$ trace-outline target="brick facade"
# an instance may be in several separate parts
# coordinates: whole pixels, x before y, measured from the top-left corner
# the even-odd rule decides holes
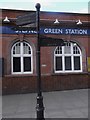
[[[35,34],[28,35],[26,34],[2,34],[2,43],[0,41],[0,49],[2,45],[2,59],[3,57],[4,59],[4,73],[2,79],[2,89],[3,94],[9,94],[35,92],[37,91],[37,85],[36,66],[36,53],[37,39]],[[74,89],[84,88],[88,88],[88,81],[90,76],[88,76],[87,65],[87,57],[90,57],[89,52],[89,48],[90,44],[89,40],[90,36],[84,35],[53,35],[49,34],[46,36],[53,37],[62,38],[67,41],[71,41],[75,42],[80,46],[82,53],[82,66],[83,72],[81,73],[63,73],[55,74],[54,71],[54,55],[53,53],[55,49],[55,46],[51,47],[41,47],[41,64],[42,82],[42,90],[45,91],[63,90]],[[18,41],[27,41],[31,46],[33,50],[33,74],[21,75],[12,75],[11,72],[11,49],[13,44]],[[88,21],[88,19],[89,15],[85,14],[81,14],[67,13],[63,14],[59,13],[54,13],[52,14],[48,12],[41,12],[40,20],[41,19],[42,19],[46,20],[41,22],[41,26],[45,27],[45,25],[49,27],[52,27],[52,23],[56,18],[63,20],[76,20],[80,19],[82,21]],[[16,19],[17,16],[20,15],[29,13],[30,11],[9,10],[8,10],[2,10],[2,18],[5,18],[3,17],[8,16],[8,18],[11,18]],[[1,24],[4,26],[9,26],[12,24],[3,24],[5,23]],[[83,29],[87,27],[88,26],[84,26],[80,28]],[[51,21],[51,22],[48,22],[48,18]],[[67,26],[64,25],[64,27],[68,27]],[[57,26],[53,26],[56,28],[57,28]],[[14,24],[15,27],[15,23],[11,23]],[[75,25],[73,25],[74,28]],[[72,26],[69,27],[73,28],[72,27]],[[47,24],[46,22],[47,20]]]

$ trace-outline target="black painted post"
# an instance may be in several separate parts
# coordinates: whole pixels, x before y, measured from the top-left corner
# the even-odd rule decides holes
[[[36,52],[37,58],[37,103],[36,107],[37,115],[37,120],[44,120],[44,112],[43,99],[41,85],[41,72],[40,59],[40,7],[41,7],[39,3],[37,3],[36,6],[35,5],[37,11],[36,12],[36,18],[37,32],[37,52],[36,50],[37,54]]]

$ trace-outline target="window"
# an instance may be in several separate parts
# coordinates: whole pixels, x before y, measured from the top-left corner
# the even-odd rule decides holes
[[[18,42],[14,44],[11,51],[12,61],[12,74],[16,74],[14,73],[18,74],[19,72],[19,74],[28,73],[32,73],[32,65],[33,67],[32,62],[32,49],[30,45],[28,43],[24,42]]]
[[[55,73],[66,72],[82,72],[82,56],[81,51],[78,45],[74,43],[68,42],[67,43],[66,41],[65,46],[60,46],[56,47],[55,51],[54,52],[54,67]]]

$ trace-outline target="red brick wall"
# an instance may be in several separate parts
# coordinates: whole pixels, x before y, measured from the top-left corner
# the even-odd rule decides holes
[[[84,74],[84,72],[87,72],[87,63],[86,59],[88,51],[88,38],[84,36],[69,36],[68,34],[67,39],[68,40],[73,40],[77,42],[80,46],[82,50],[83,56],[83,73],[81,74],[59,74],[61,75],[56,74],[52,75],[54,72],[54,58],[53,54],[55,47],[41,47],[41,72],[43,76],[42,79],[42,83],[43,89],[44,91],[61,90],[70,89],[83,88],[87,88],[87,84],[88,78],[87,74]],[[11,74],[11,48],[14,42],[15,42],[20,39],[20,36],[16,35],[4,35],[3,38],[3,47],[2,52],[3,50],[4,64],[4,69],[3,86],[3,94],[21,93],[34,92],[36,92],[37,89],[36,84],[37,83],[36,78],[36,37],[31,35],[26,35],[22,37],[22,41],[23,39],[25,40],[28,42],[29,42],[33,49],[33,69],[34,67],[33,73],[31,76],[25,75],[20,75],[18,78],[18,75],[15,76]],[[62,35],[64,36],[58,36],[56,37],[61,37],[66,38],[66,36]]]
[[[44,91],[55,90],[67,90],[72,89],[83,88],[87,88],[88,86],[88,75],[86,74],[67,74],[63,75],[64,74],[60,75],[56,75],[48,76],[43,76],[42,80],[43,84],[43,89]]]
[[[2,55],[4,59],[4,74],[7,75],[11,75],[11,48],[14,42],[15,43],[18,39],[19,41],[19,36],[15,37],[17,36],[11,35],[13,36],[9,35],[10,36],[6,35],[4,37],[3,35],[3,39],[2,46],[3,46],[2,51],[3,54]],[[42,74],[49,74],[53,73],[54,65],[54,51],[55,47],[41,47],[41,70]],[[77,36],[79,37],[75,36],[73,36],[72,35],[71,40],[77,42],[79,46],[80,46],[82,50],[83,66],[83,71],[86,72],[87,70],[87,63],[88,47],[88,38],[83,36],[84,37]],[[27,36],[23,38],[25,40],[30,43],[31,47],[32,45],[33,53],[33,65],[34,71],[33,69],[33,74],[36,74],[36,38],[33,36]],[[61,37],[60,35],[59,37]]]
[[[2,41],[4,42],[0,43],[0,46],[2,43],[2,56],[4,59],[4,74],[2,84],[3,82],[3,94],[22,93],[32,92],[36,92],[37,88],[36,71],[36,47],[37,43],[36,36],[34,35],[29,35],[7,34],[3,34],[2,39]],[[54,57],[53,54],[55,47],[47,47],[41,48],[41,72],[43,76],[42,77],[42,83],[43,91],[62,90],[68,89],[87,88],[88,86],[88,80],[90,81],[88,78],[90,78],[90,74],[88,77],[87,68],[87,57],[90,56],[90,50],[89,46],[90,44],[89,39],[90,37],[82,35],[47,35],[53,37],[61,38],[68,41],[73,41],[77,43],[80,47],[82,52],[83,58],[82,63],[83,61],[83,73],[71,74],[52,74],[54,73],[54,69],[53,65],[54,65],[53,61]],[[15,76],[11,74],[11,48],[14,43],[19,40],[24,40],[28,42],[29,42],[33,49],[33,73],[30,77],[30,75],[17,75]],[[45,12],[41,12],[41,19],[49,19],[51,20],[50,25],[52,24],[51,22],[55,20],[57,18],[60,20],[76,20],[80,19],[82,21],[88,21],[88,15],[74,14],[73,15],[69,14],[65,14],[65,15],[60,13],[58,14],[52,14]],[[10,18],[15,18],[19,15],[28,13],[30,11],[24,12],[26,11],[10,10],[3,10],[3,18],[7,16]],[[44,22],[46,22],[45,20]],[[44,25],[46,25],[45,23]],[[57,27],[56,25],[55,27]],[[62,27],[61,25],[60,27]]]
[[[88,88],[88,74],[63,74],[59,75],[59,74],[57,75],[49,75],[45,76],[47,75],[42,76],[42,90],[44,91],[65,90],[73,89]],[[36,76],[7,76],[3,78],[2,83],[2,90],[3,94],[10,94],[23,93],[36,92],[37,90],[37,80]]]
[[[16,76],[18,77],[12,76],[14,77],[8,76],[6,78],[5,76],[2,80],[2,93],[5,94],[19,93],[34,92],[36,91],[36,77],[32,76],[18,76],[20,77]]]

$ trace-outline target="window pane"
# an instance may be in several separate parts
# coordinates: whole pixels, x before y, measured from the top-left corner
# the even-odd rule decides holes
[[[31,57],[26,57],[22,58],[24,59],[24,72],[30,72],[31,70]]]
[[[78,56],[74,56],[74,70],[80,70],[80,57]]]
[[[62,54],[62,47],[61,46],[57,47],[57,48],[55,52],[55,54]]]
[[[56,57],[56,70],[62,70],[62,57]]]
[[[13,54],[15,54],[15,45],[13,48]]]
[[[21,66],[20,61],[20,57],[13,57],[13,72],[21,72]]]
[[[71,54],[71,43],[68,43],[68,41],[64,47],[64,54]]]
[[[65,70],[71,70],[71,57],[69,56],[70,57],[65,57]]]
[[[0,58],[0,77],[3,76],[4,72],[4,58]]]
[[[16,43],[15,50],[15,54],[20,54],[20,43],[18,43],[17,45]]]
[[[77,46],[74,46],[73,49],[73,54],[80,54],[80,52]]]
[[[31,54],[31,50],[28,44],[24,43],[23,44],[23,53],[26,54]]]

